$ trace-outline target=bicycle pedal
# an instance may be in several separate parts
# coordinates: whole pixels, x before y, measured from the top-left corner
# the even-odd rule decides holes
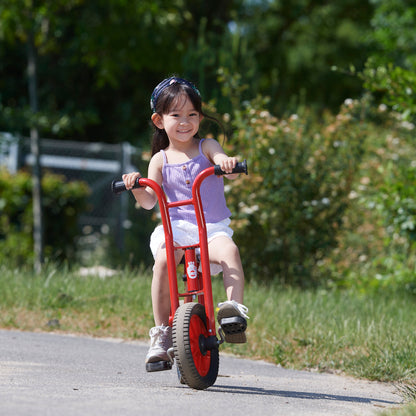
[[[163,371],[172,369],[172,362],[170,361],[156,361],[158,362],[154,362],[146,363],[146,371],[148,372],[152,372]]]
[[[174,357],[175,359],[174,352],[174,348],[172,347],[167,350],[167,354],[169,358],[172,365],[174,364]]]
[[[233,316],[235,317],[230,317],[221,319],[220,324],[221,327],[225,334],[228,335],[236,334],[241,333],[245,331],[247,327],[247,320],[240,316]]]

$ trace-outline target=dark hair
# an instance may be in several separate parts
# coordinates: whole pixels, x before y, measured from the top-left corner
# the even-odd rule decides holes
[[[163,89],[158,98],[155,107],[154,112],[162,116],[162,115],[167,114],[180,99],[184,95],[188,97],[196,110],[197,111],[206,118],[218,122],[215,118],[205,114],[202,109],[202,100],[197,90],[189,85],[181,83],[175,83]],[[151,149],[152,156],[157,153],[162,149],[166,149],[169,145],[169,139],[164,129],[159,129],[153,122],[154,130]],[[199,133],[197,132],[194,137],[200,139]]]

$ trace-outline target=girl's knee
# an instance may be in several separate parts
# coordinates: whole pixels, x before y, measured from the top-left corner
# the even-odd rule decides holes
[[[166,249],[162,248],[160,248],[157,253],[154,264],[154,270],[162,270],[167,272],[168,264]],[[183,255],[183,251],[179,250],[176,250],[174,254],[175,258],[175,264],[177,265],[180,261]]]
[[[233,240],[229,240],[229,244],[227,244],[224,248],[224,250],[228,256],[232,255],[233,256],[239,256],[239,249],[238,247]]]
[[[224,241],[215,248],[215,259],[220,263],[224,261],[228,263],[229,262],[235,263],[236,261],[240,262],[240,255],[238,246],[234,242],[232,239],[227,239]]]
[[[163,274],[164,276],[167,272],[168,264],[167,265],[167,260],[166,256],[160,255],[160,253],[156,256],[153,268],[153,275],[155,276]]]

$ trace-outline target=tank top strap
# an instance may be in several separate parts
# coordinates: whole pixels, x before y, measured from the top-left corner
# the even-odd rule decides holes
[[[163,159],[163,165],[166,165],[167,163],[167,158],[164,150],[162,149],[159,151],[162,153]]]
[[[199,151],[200,155],[201,155],[205,156],[202,150],[202,144],[205,139],[200,139],[199,146]]]

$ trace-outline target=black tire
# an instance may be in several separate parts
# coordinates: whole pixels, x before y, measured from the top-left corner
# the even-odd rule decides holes
[[[219,366],[219,351],[215,336],[209,336],[207,330],[205,309],[202,304],[196,303],[185,303],[178,308],[175,314],[172,333],[175,358],[181,378],[180,381],[195,389],[200,390],[206,389],[215,383],[218,374]]]

